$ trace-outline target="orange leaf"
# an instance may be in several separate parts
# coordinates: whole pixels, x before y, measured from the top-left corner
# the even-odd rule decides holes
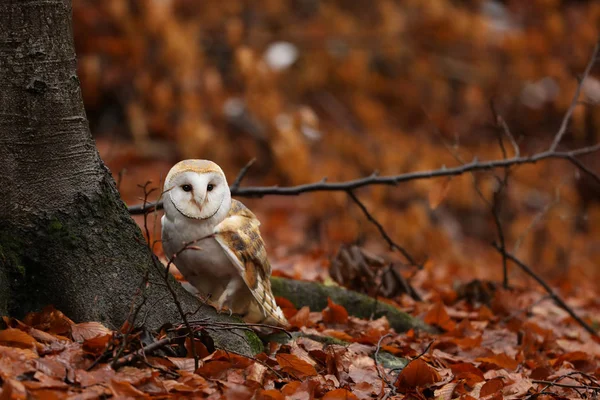
[[[513,358],[510,357],[503,353],[498,354],[494,354],[490,356],[477,358],[475,361],[487,363],[492,364],[504,369],[511,370],[515,370],[519,364],[519,362]]]
[[[110,335],[98,336],[84,341],[82,346],[85,351],[95,354],[105,351],[107,345],[112,338],[112,334],[108,334]]]
[[[323,321],[329,323],[337,323],[344,324],[348,322],[348,313],[346,309],[342,306],[334,303],[329,297],[328,299],[328,307],[322,311],[323,317]]]
[[[326,393],[322,400],[358,400],[358,397],[352,393],[345,389],[341,388]]]
[[[259,390],[256,395],[256,399],[259,400],[285,400],[285,396],[279,391],[274,389],[269,389],[271,390]]]
[[[415,359],[408,364],[400,373],[396,382],[396,387],[400,389],[409,389],[419,387],[425,387],[442,380],[439,374],[436,370],[421,359]]]
[[[298,310],[296,308],[293,303],[289,300],[283,297],[276,296],[275,299],[277,304],[281,309],[283,311],[284,315],[288,320],[296,314]]]
[[[32,349],[36,348],[37,342],[32,336],[18,329],[10,328],[5,330],[0,331],[0,345],[4,345],[12,347],[27,349]]]
[[[302,379],[306,377],[312,376],[316,376],[317,374],[316,370],[312,365],[305,361],[292,354],[287,354],[281,353],[276,355],[277,361],[283,371],[293,376],[298,379]]]
[[[41,312],[34,312],[27,314],[23,321],[25,324],[44,331],[64,336],[68,335],[74,322],[67,317],[61,312],[50,306],[49,306],[44,308]]]
[[[424,318],[424,322],[425,322],[431,325],[435,325],[447,331],[451,331],[455,328],[456,324],[453,320],[451,320],[447,312],[445,307],[442,302],[438,301],[427,313]]]
[[[309,319],[310,315],[310,311],[309,307],[305,306],[298,310],[296,314],[290,318],[288,320],[291,325],[291,326],[301,328],[299,327],[307,326]]]
[[[486,382],[481,388],[480,393],[480,397],[484,397],[492,395],[500,392],[504,386],[504,384],[501,378],[496,378]]]
[[[130,383],[126,381],[119,381],[114,379],[108,384],[113,394],[117,398],[148,398],[149,396],[137,389]]]
[[[79,342],[83,342],[86,340],[92,339],[100,336],[111,335],[112,331],[107,328],[99,322],[86,322],[72,325],[71,329],[71,333],[74,341]]]

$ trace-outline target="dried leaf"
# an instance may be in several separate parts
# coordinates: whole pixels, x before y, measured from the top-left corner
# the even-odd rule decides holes
[[[348,321],[348,313],[346,309],[342,306],[334,303],[329,297],[328,300],[328,307],[322,311],[323,317],[323,322],[329,323],[346,324]]]
[[[314,367],[310,364],[294,355],[290,354],[279,353],[276,356],[277,361],[283,371],[298,379],[302,379],[308,377],[317,375],[317,372]]]
[[[15,347],[25,349],[35,349],[38,343],[32,336],[22,330],[11,328],[0,331],[0,345]]]
[[[496,378],[486,382],[481,388],[480,393],[480,397],[485,397],[489,396],[493,394],[501,393],[502,390],[504,386],[504,381],[500,378]]]
[[[396,387],[400,389],[410,389],[420,387],[426,387],[440,381],[441,378],[438,372],[424,361],[420,358],[411,361],[401,372],[398,377],[396,383]]]
[[[519,362],[513,358],[510,357],[503,353],[499,354],[495,354],[485,357],[479,357],[474,360],[476,361],[491,364],[504,369],[511,370],[515,370],[519,364]]]
[[[112,331],[107,328],[98,322],[83,322],[85,323],[73,324],[71,328],[71,334],[74,341],[82,343],[84,341],[93,339],[100,336],[112,335]]]
[[[272,390],[259,390],[256,394],[256,400],[285,400],[286,397],[279,391],[274,389],[270,389]]]
[[[427,324],[435,325],[447,331],[452,331],[456,327],[456,323],[451,319],[446,310],[446,308],[440,300],[437,303],[433,305],[427,313],[424,318],[424,322],[429,323]]]
[[[325,394],[325,396],[321,399],[326,400],[358,400],[358,397],[351,392],[345,389],[341,388],[329,392]]]
[[[143,392],[137,389],[130,383],[126,381],[123,381],[112,379],[109,384],[109,387],[114,396],[118,398],[149,398],[149,396]]]

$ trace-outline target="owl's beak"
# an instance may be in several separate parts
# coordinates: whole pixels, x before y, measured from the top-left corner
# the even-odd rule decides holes
[[[192,197],[192,200],[198,209],[200,211],[201,211],[203,207],[201,202],[200,202],[194,197]]]

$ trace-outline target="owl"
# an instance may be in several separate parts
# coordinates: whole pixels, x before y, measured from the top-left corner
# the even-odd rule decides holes
[[[287,321],[272,294],[270,280],[271,268],[259,229],[260,223],[253,213],[239,201],[232,199],[225,175],[218,165],[209,160],[184,160],[172,167],[165,180],[163,196],[164,214],[162,218],[162,243],[167,258],[171,259],[189,283],[211,302],[219,312],[225,309],[240,316],[249,323],[265,323],[273,325],[287,326]],[[193,241],[194,245],[182,251],[186,244]]]

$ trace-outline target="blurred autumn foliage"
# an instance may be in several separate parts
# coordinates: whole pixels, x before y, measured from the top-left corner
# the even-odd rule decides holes
[[[595,1],[523,0],[422,0],[326,1],[308,0],[222,1],[73,0],[74,32],[85,106],[102,155],[116,177],[123,170],[121,190],[127,204],[138,203],[139,185],[151,178],[157,185],[173,163],[182,158],[209,158],[222,165],[231,182],[239,169],[252,157],[259,159],[242,185],[292,185],[317,181],[327,176],[330,181],[353,179],[373,173],[392,174],[459,165],[461,160],[503,158],[490,104],[505,118],[524,155],[547,149],[566,111],[600,30],[600,3]],[[395,240],[435,271],[438,279],[500,278],[500,258],[489,244],[497,235],[490,206],[498,180],[489,172],[444,179],[415,181],[394,187],[373,187],[356,192]],[[500,214],[508,248],[547,277],[562,282],[563,290],[599,287],[600,211],[598,185],[561,160],[512,168],[508,186],[500,195]],[[324,275],[321,265],[340,243],[363,242],[380,253],[387,249],[377,233],[344,193],[325,193],[289,198],[271,197],[247,202],[259,216],[275,266],[298,278]],[[590,145],[600,140],[600,109],[593,104],[600,99],[599,66],[584,83],[582,97],[562,146],[567,147]],[[600,173],[597,154],[580,160]],[[509,156],[514,153],[507,141]]]

